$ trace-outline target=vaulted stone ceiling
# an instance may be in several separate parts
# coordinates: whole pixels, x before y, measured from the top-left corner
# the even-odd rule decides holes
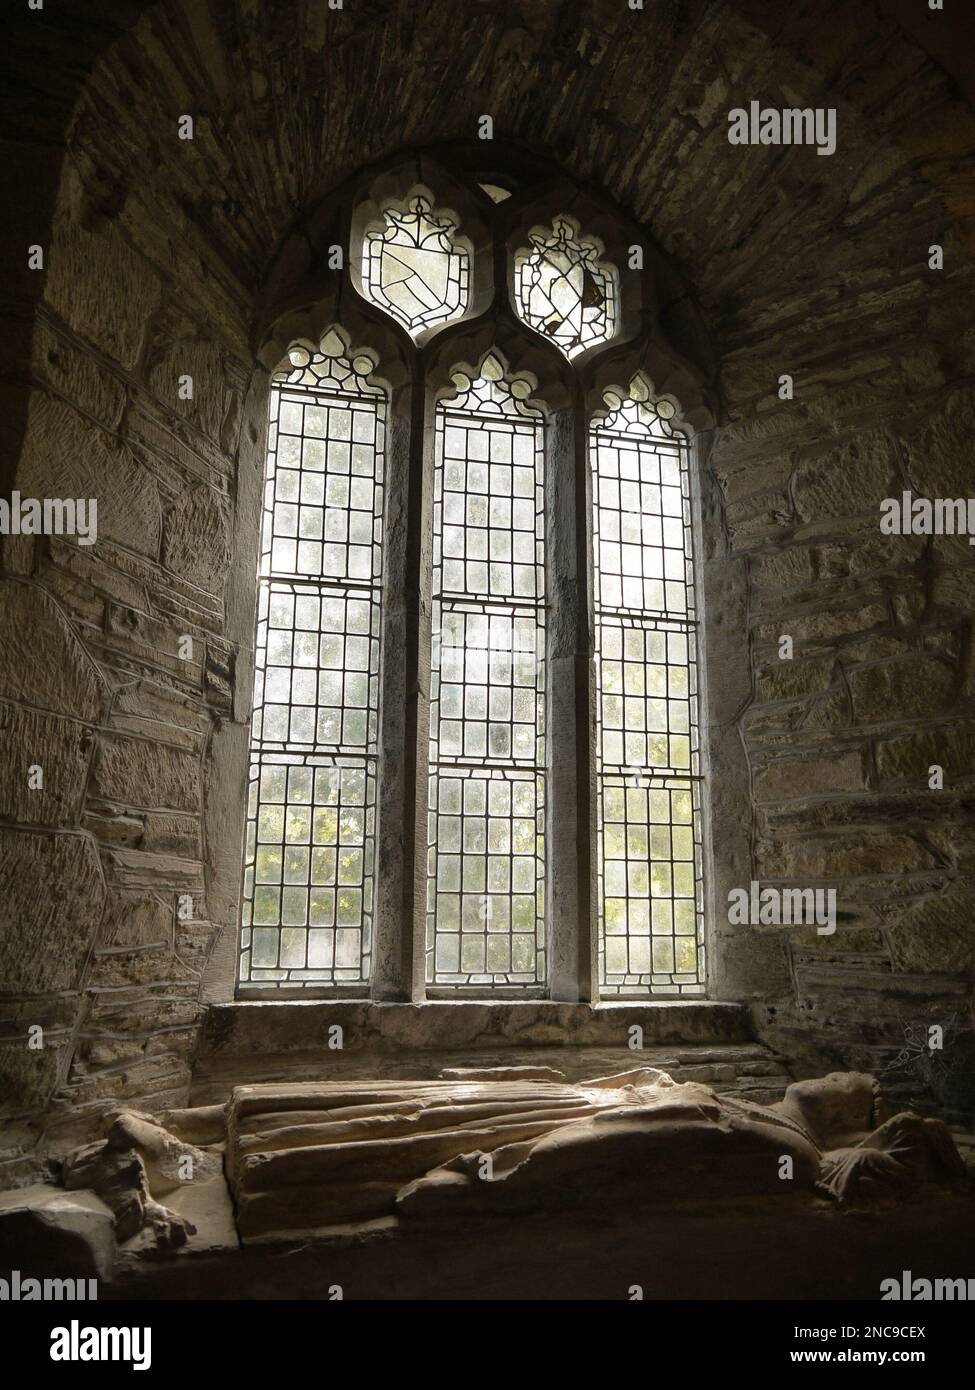
[[[658,3],[632,13],[621,0],[594,0],[585,6],[524,0],[456,5],[457,22],[444,24],[445,4],[373,3],[331,11],[323,4],[192,3],[94,6],[75,13],[46,11],[21,26],[30,48],[30,88],[20,96],[18,129],[34,143],[57,144],[64,123],[88,219],[119,212],[121,232],[168,277],[172,257],[206,261],[206,273],[193,277],[225,331],[244,329],[251,294],[292,219],[358,165],[401,149],[472,137],[481,112],[493,114],[498,137],[545,152],[620,201],[683,266],[723,340],[731,348],[761,340],[769,316],[793,318],[861,293],[860,319],[883,308],[869,298],[881,284],[909,299],[908,284],[924,261],[906,249],[947,230],[974,247],[972,196],[958,162],[975,148],[975,122],[943,69],[906,35],[881,24],[872,5]],[[841,137],[837,155],[812,162],[804,149],[732,148],[727,143],[726,108],[754,97],[771,104],[824,103],[826,93],[839,110]],[[872,231],[894,205],[899,208],[897,246]],[[194,142],[175,139],[175,118],[186,109],[198,118]],[[66,100],[77,94],[76,106],[65,123]]]

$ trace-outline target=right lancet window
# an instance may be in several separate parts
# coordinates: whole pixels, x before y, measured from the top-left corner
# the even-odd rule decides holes
[[[599,989],[603,996],[691,995],[704,993],[701,781],[691,509],[686,446],[667,421],[674,409],[667,400],[653,406],[638,379],[628,399],[607,395],[609,412],[592,423],[589,445],[592,474],[595,635],[597,660],[598,898]]]

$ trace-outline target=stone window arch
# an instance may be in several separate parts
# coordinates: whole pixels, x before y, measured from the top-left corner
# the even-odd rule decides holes
[[[694,435],[710,418],[693,372],[659,329],[660,296],[671,274],[639,228],[558,173],[471,167],[422,155],[359,175],[307,218],[303,234],[313,254],[282,253],[267,284],[263,358],[272,372],[271,421],[290,392],[356,391],[378,421],[372,576],[304,576],[304,583],[370,585],[369,656],[361,671],[318,666],[312,744],[258,736],[267,701],[267,587],[281,577],[260,574],[238,996],[267,998],[346,994],[378,1000],[538,997],[570,1001],[700,994],[706,990],[703,878],[706,812],[694,650],[699,612],[693,608]],[[646,605],[598,603],[598,531],[614,524],[599,503],[599,441],[615,431],[620,455],[657,459],[644,530],[670,523],[670,491],[661,502],[660,457],[677,471],[683,574],[659,576],[668,602]],[[600,635],[617,622],[665,636],[662,663],[646,636],[645,663],[666,689],[620,698],[623,761],[608,759],[610,704]],[[293,499],[268,498],[280,434],[271,431],[264,482],[264,533],[281,505],[287,529],[306,524],[318,544],[319,518],[304,523]],[[340,696],[353,677],[368,693],[362,748],[343,744]],[[322,499],[322,543],[347,544],[347,526]],[[611,779],[625,783],[623,819],[607,832]],[[363,770],[347,808],[338,784],[357,757]],[[621,826],[629,846],[620,862],[606,846]],[[633,821],[629,783],[645,802],[643,823]],[[692,609],[681,618],[667,609],[679,589]],[[320,628],[337,650],[352,632]],[[633,568],[624,542],[619,575]],[[288,843],[291,778],[297,788]],[[628,655],[623,684],[637,679]],[[279,771],[294,756],[303,772]],[[667,761],[658,757],[661,717]]]

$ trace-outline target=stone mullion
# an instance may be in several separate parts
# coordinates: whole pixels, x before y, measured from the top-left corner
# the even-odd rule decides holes
[[[427,756],[429,721],[430,604],[430,523],[427,519],[425,385],[419,370],[413,382],[393,392],[388,415],[384,549],[384,582],[375,915],[370,997],[379,1000],[398,1001],[422,999],[426,863]]]
[[[547,510],[546,553],[548,690],[547,907],[550,997],[562,1001],[588,1001],[595,998],[593,814],[593,651],[591,605],[591,568],[588,537],[589,493],[586,459],[585,413],[580,395],[573,405],[548,416],[546,454],[546,488]]]

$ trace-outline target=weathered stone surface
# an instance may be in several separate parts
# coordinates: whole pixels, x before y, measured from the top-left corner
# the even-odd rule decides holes
[[[142,257],[135,252],[114,222],[105,218],[89,220],[86,194],[76,164],[66,161],[45,286],[45,298],[51,307],[75,332],[124,367],[132,367],[138,358],[147,323],[162,294],[157,276],[149,273]],[[110,285],[111,293],[103,292]]]
[[[857,791],[864,787],[865,781],[862,755],[855,750],[841,753],[821,753],[805,758],[786,758],[777,760],[760,769],[756,774],[753,789],[756,801],[763,802],[791,799],[840,791]]]
[[[913,656],[891,662],[851,670],[847,675],[853,693],[854,711],[858,721],[868,724],[925,716],[935,717],[944,712],[958,679],[950,664],[934,658]]]
[[[933,585],[933,596],[936,603],[970,612],[975,609],[975,567],[966,569],[939,570],[935,573]]]
[[[125,947],[135,948],[168,944],[172,942],[175,907],[174,898],[147,892],[127,892],[112,888],[107,897],[99,940],[100,946]]]
[[[24,1277],[48,1276],[66,1279],[106,1279],[111,1276],[115,1258],[115,1240],[112,1212],[102,1200],[90,1191],[68,1192],[54,1186],[36,1185],[0,1194],[0,1264],[7,1272],[17,1268]]]
[[[208,727],[208,720],[195,696],[188,691],[165,684],[160,679],[132,678],[118,692],[113,703],[113,727],[146,734],[165,735],[169,742],[191,748],[200,747],[200,737]],[[197,685],[202,659],[195,651],[193,659],[174,669],[187,678],[188,682]],[[169,645],[175,647],[174,635],[169,627]],[[131,652],[131,643],[126,643],[126,649]]]
[[[952,723],[893,738],[879,740],[876,746],[878,774],[884,781],[921,780],[927,783],[931,766],[938,765],[944,769],[946,786],[975,777],[975,722],[960,720]]]
[[[202,863],[172,855],[144,852],[140,850],[120,848],[107,853],[104,860],[107,879],[121,887],[128,888],[167,889],[180,892],[200,892],[205,884]]]
[[[200,804],[199,760],[184,752],[137,738],[104,737],[100,740],[92,773],[92,789],[106,800],[147,809],[193,810]]]
[[[919,559],[925,543],[923,537],[893,535],[889,536],[879,532],[879,524],[876,530],[871,530],[857,537],[849,555],[849,571],[851,575],[875,574],[885,572],[905,575],[913,580],[912,569]]]
[[[158,360],[149,374],[149,386],[158,401],[175,415],[206,435],[225,450],[234,448],[240,413],[240,404],[234,372],[218,345],[203,338],[178,340],[157,351]],[[193,391],[192,399],[181,399],[178,394],[179,378],[192,377]]]
[[[158,490],[152,478],[118,439],[91,426],[82,415],[60,401],[37,391],[31,394],[27,441],[18,476],[18,487],[24,497],[93,498],[97,500],[97,531],[99,542],[104,538],[151,557],[158,555],[161,532],[161,513]]]
[[[109,801],[147,809],[193,810],[200,805],[199,760],[193,756],[159,743],[113,736],[103,736],[99,742],[92,773],[92,785],[95,793]]]
[[[798,588],[810,582],[814,575],[814,553],[807,547],[792,546],[770,554],[762,554],[753,561],[751,569],[752,580],[758,589],[788,590]]]
[[[65,1049],[69,1046],[70,1036],[64,1032],[50,1033],[45,1029],[43,1049],[28,1049],[28,1028],[41,1021],[32,1017],[28,1009],[12,1037],[0,1040],[0,1115],[20,1115],[42,1109],[50,1102],[65,1068]],[[79,1010],[80,999],[77,995],[69,997],[73,1013]],[[35,1011],[42,1017],[44,1010],[42,1006]]]
[[[119,947],[109,948],[94,948],[86,969],[84,983],[87,990],[130,990],[142,985],[158,987],[179,984],[197,985],[198,975],[181,960],[169,942],[128,949]]]
[[[910,471],[917,492],[924,497],[958,498],[970,496],[972,486],[971,443],[975,429],[975,392],[969,386],[952,393],[943,407],[935,412],[928,428],[910,447]]]
[[[876,874],[906,873],[929,867],[934,863],[933,854],[910,836],[889,834],[873,835],[862,834],[852,838],[838,834],[829,837],[811,836],[793,840],[781,840],[759,848],[758,859],[763,877],[808,880],[835,879]]]
[[[139,674],[172,679],[191,689],[198,689],[200,685],[204,645],[197,634],[187,657],[180,652],[182,638],[194,635],[183,632],[171,621],[159,620],[138,610],[111,603],[106,606],[105,629],[101,644],[104,651],[126,663],[138,663]],[[150,681],[139,682],[138,689],[128,691],[131,703],[148,696],[149,709],[153,703]],[[137,713],[134,718],[120,722],[135,723]],[[179,692],[171,692],[174,700]],[[156,701],[164,697],[157,695]]]
[[[87,779],[93,735],[85,725],[66,719],[0,703],[0,819],[18,824],[71,828],[79,824]]]
[[[92,418],[107,429],[114,429],[118,424],[126,402],[125,388],[120,380],[66,334],[56,332],[49,323],[40,323],[33,341],[33,369],[38,378],[54,387],[58,394],[68,399],[84,401]]]
[[[175,813],[150,813],[145,816],[142,848],[149,852],[170,855],[185,859],[199,859],[201,851],[201,831],[199,818]]]
[[[759,679],[759,697],[767,701],[795,699],[825,690],[831,682],[834,661],[830,657],[818,659],[804,660],[796,657],[790,660],[780,660],[764,669]]]
[[[886,946],[880,929],[876,927],[862,927],[844,928],[838,927],[835,934],[827,936],[809,935],[803,939],[803,952],[813,952],[817,957],[830,956],[873,956],[886,961]]]
[[[144,835],[144,823],[138,816],[131,816],[100,809],[88,809],[84,815],[83,828],[90,831],[100,843],[113,846],[141,847]]]
[[[188,581],[215,593],[221,592],[225,582],[229,551],[229,514],[226,500],[208,488],[201,487],[179,497],[166,514],[163,541],[163,564]]]
[[[87,722],[95,722],[101,717],[106,703],[107,689],[95,665],[54,601],[38,586],[3,578],[0,582],[0,698],[17,701]]]
[[[828,455],[805,464],[797,470],[794,481],[796,510],[803,521],[818,521],[833,517],[850,517],[875,508],[879,518],[879,505],[883,498],[891,495],[891,485],[896,476],[896,454],[892,441],[882,430],[862,435]]]
[[[346,1048],[395,1054],[403,1050],[455,1051],[465,1056],[471,1049],[560,1047],[568,1036],[579,1046],[628,1045],[631,1025],[640,1025],[647,1046],[683,1041],[746,1043],[748,1034],[748,1018],[741,1006],[703,1000],[662,1001],[652,1007],[635,1003],[592,1006],[548,1001],[468,1001],[462,1009],[448,1001],[431,1001],[418,1005],[390,1003],[338,1000],[281,1003],[272,1011],[263,1011],[259,1003],[214,1005],[207,1014],[206,1046],[211,1052],[241,1053],[321,1051],[327,1044],[331,1026],[342,1026]]]
[[[895,968],[910,972],[943,972],[949,974],[968,975],[975,964],[975,892],[969,889],[944,893],[916,903],[885,932]]]
[[[783,615],[774,622],[763,622],[756,630],[756,637],[761,641],[776,642],[784,634],[788,634],[797,643],[835,638],[865,631],[888,623],[887,611],[879,602],[851,609],[831,607],[820,612]]]
[[[0,877],[5,885],[0,912],[0,976],[5,992],[38,994],[75,987],[100,918],[104,894],[104,885],[92,839],[82,834],[29,832],[0,828]]]

